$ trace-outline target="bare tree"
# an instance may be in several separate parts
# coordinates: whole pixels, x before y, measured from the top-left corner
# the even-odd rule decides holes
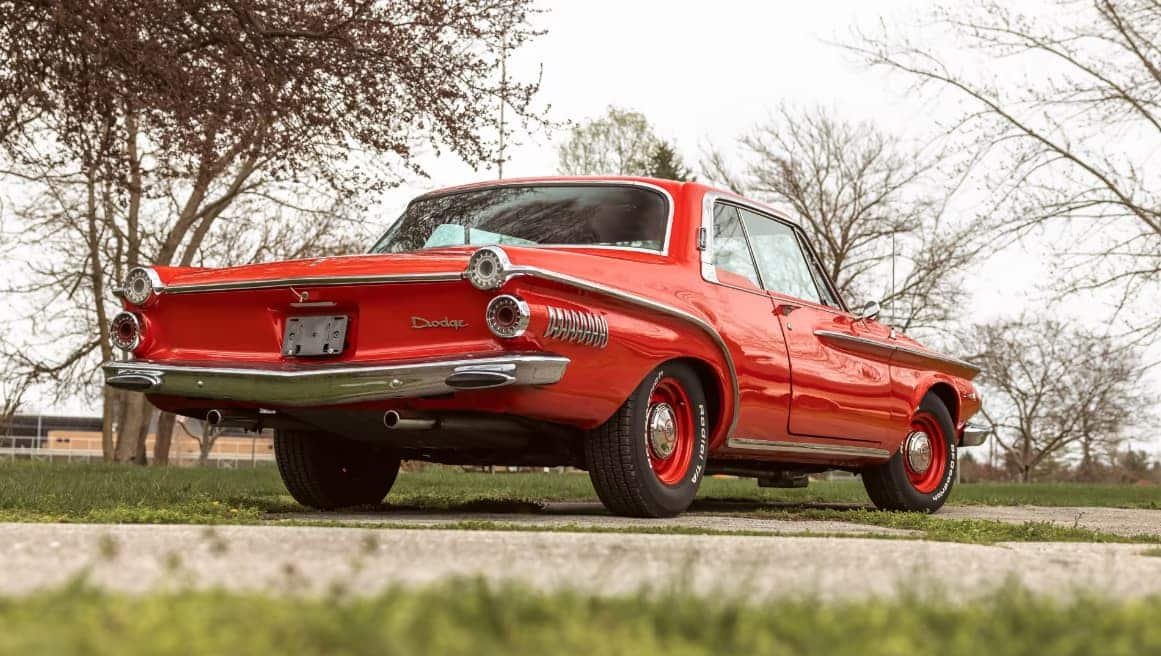
[[[749,194],[777,206],[788,207],[801,220],[833,281],[845,299],[875,298],[886,306],[888,318],[902,329],[934,325],[955,317],[962,275],[984,245],[978,226],[960,225],[948,219],[948,205],[961,180],[947,155],[909,148],[869,123],[847,123],[822,108],[803,110],[783,104],[769,121],[756,126],[738,138],[741,168],[737,171],[720,149],[710,148],[703,156],[702,167],[709,178],[737,192]]]
[[[871,65],[901,73],[916,82],[917,90],[941,93],[967,106],[948,134],[987,159],[983,182],[996,202],[995,216],[1003,218],[1007,234],[1017,238],[1041,226],[1052,226],[1064,264],[1058,291],[1062,294],[1088,290],[1108,290],[1117,308],[1133,305],[1133,299],[1155,297],[1161,277],[1161,183],[1151,159],[1161,141],[1161,5],[1150,0],[1058,0],[1048,6],[1052,20],[1024,13],[1028,5],[996,2],[950,5],[911,37],[887,31],[874,35],[860,34],[851,49]],[[1120,314],[1130,333],[1147,339],[1161,330],[1161,315],[1155,303],[1145,303],[1140,312]],[[915,34],[935,34],[935,40],[920,43]]]
[[[493,80],[501,46],[513,50],[535,34],[527,26],[528,0],[505,0],[467,5],[449,0],[423,3],[330,0],[303,5],[265,0],[239,0],[175,7],[162,3],[125,4],[108,0],[0,3],[0,116],[7,162],[0,174],[32,185],[31,199],[20,208],[24,245],[46,253],[32,268],[33,282],[16,290],[37,298],[31,304],[55,308],[52,316],[34,318],[54,341],[43,349],[21,348],[27,369],[47,372],[66,385],[93,382],[95,360],[114,357],[106,325],[113,307],[109,291],[131,266],[147,263],[168,265],[213,264],[234,259],[237,244],[259,257],[281,251],[304,255],[336,246],[351,235],[327,230],[330,241],[316,241],[321,229],[343,219],[364,192],[394,183],[405,170],[421,172],[413,157],[416,143],[440,145],[474,165],[495,159],[487,99],[499,98],[516,116],[528,118],[535,85]],[[153,414],[140,394],[103,392],[106,455],[124,461],[144,461],[144,435]],[[313,218],[282,236],[263,231],[261,220],[280,210]],[[234,212],[246,200],[267,210],[253,220]],[[303,189],[326,192],[323,201],[301,202]],[[206,247],[214,244],[231,246],[213,254]]]
[[[1114,450],[1124,429],[1148,420],[1148,405],[1137,389],[1145,368],[1137,348],[1116,344],[1107,335],[1053,321],[1016,320],[975,326],[965,338],[973,358],[984,370],[976,381],[983,389],[984,405],[982,413],[995,429],[994,438],[1021,481],[1031,481],[1041,468],[1063,455],[1092,459],[1097,449]]]
[[[222,433],[222,429],[214,426],[204,421],[192,420],[190,421],[178,421],[177,425],[186,436],[196,441],[199,448],[199,465],[206,465],[215,444]],[[189,423],[194,423],[193,431],[190,428]]]
[[[568,140],[558,147],[558,172],[564,175],[646,175],[654,149],[660,141],[645,116],[641,113],[610,106],[603,116],[588,120],[571,128]]]

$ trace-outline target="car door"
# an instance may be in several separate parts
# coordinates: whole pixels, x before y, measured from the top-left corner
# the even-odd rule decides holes
[[[790,363],[791,393],[787,432],[802,437],[838,438],[876,443],[888,441],[898,432],[901,420],[894,406],[887,344],[889,329],[872,320],[857,320],[845,310],[805,244],[800,229],[787,222],[749,208],[738,208],[751,245],[762,281],[772,300],[774,314],[780,324]],[[851,338],[884,342],[885,347],[879,355],[845,348]]]
[[[777,320],[772,316],[769,296],[761,285],[756,263],[748,246],[738,209],[733,205],[712,201],[703,220],[702,276],[706,282],[706,302],[735,363],[739,393],[739,413],[732,435],[765,440],[784,439],[790,408],[790,363]]]

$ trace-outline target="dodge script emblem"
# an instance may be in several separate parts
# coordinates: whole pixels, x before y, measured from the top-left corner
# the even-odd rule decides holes
[[[467,326],[467,321],[450,319],[446,317],[441,319],[434,319],[434,320],[416,316],[411,316],[411,326],[413,329],[436,328],[450,328],[458,330]]]

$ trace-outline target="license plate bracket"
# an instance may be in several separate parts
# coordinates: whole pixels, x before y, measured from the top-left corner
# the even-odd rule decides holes
[[[318,315],[310,316],[288,317],[285,327],[282,351],[284,355],[295,357],[328,356],[341,354],[345,348],[348,319],[346,315]]]

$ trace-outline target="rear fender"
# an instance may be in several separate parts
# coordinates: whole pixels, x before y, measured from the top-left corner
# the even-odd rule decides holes
[[[734,380],[728,354],[719,344],[721,338],[708,322],[687,310],[566,276],[556,279],[532,273],[514,276],[501,291],[519,296],[528,302],[532,315],[527,333],[513,347],[561,354],[570,358],[571,363],[565,377],[553,389],[577,397],[571,402],[589,405],[589,417],[599,417],[585,428],[597,427],[612,416],[651,371],[664,362],[677,359],[689,359],[699,364],[703,379],[711,373],[713,386],[706,393],[718,400],[719,411],[714,419],[714,437],[723,436],[733,419],[734,387],[728,382]],[[596,341],[549,329],[554,315],[559,317],[561,310],[573,318],[581,314],[580,326],[591,325],[593,321],[583,316],[596,317],[607,327],[607,338]],[[576,282],[595,286],[588,288],[577,286]]]

